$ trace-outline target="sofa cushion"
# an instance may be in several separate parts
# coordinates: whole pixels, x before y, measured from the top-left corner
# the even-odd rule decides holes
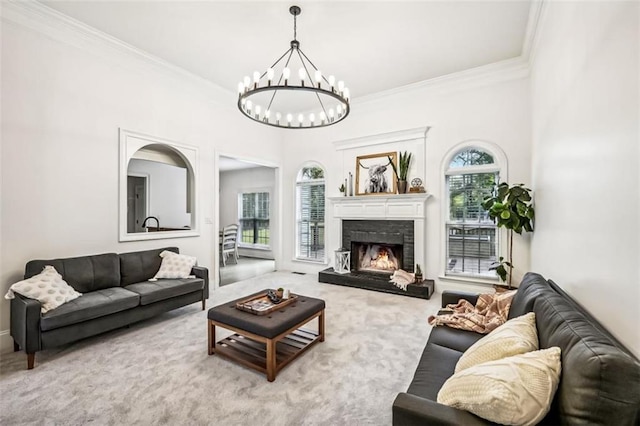
[[[162,259],[160,268],[153,278],[176,279],[188,278],[191,274],[192,268],[196,265],[197,259],[194,257],[182,255],[169,251],[164,251],[159,254]]]
[[[542,420],[549,410],[558,385],[561,370],[560,349],[554,346],[553,348],[525,353],[476,365],[458,372],[445,382],[437,397],[437,402],[473,413],[483,418],[500,424],[517,425],[533,425]]]
[[[60,273],[65,281],[77,291],[81,293],[86,293],[98,290],[119,286],[120,280],[120,266],[118,255],[114,253],[107,253],[98,255],[70,258],[47,260],[33,260],[28,262],[25,269],[25,278],[29,278],[41,272],[45,266],[50,265],[54,267],[58,273]]]
[[[125,287],[125,289],[140,295],[140,305],[146,305],[151,304],[163,300],[197,291],[202,291],[205,282],[199,278],[186,279],[160,279],[156,281],[147,281],[129,285]]]
[[[430,341],[425,348],[422,355],[412,381],[407,392],[421,397],[435,401],[439,390],[446,381],[454,372],[455,366],[463,352],[461,352],[435,344]]]
[[[42,315],[40,323],[41,330],[45,331],[54,329],[104,316],[126,310],[138,306],[140,298],[138,294],[119,287],[113,287],[83,294],[82,296]]]
[[[14,284],[10,288],[5,296],[5,299],[14,299],[14,292],[18,293],[26,297],[38,300],[41,304],[41,313],[45,313],[83,295],[76,291],[63,280],[62,277],[52,266],[49,265],[44,268],[42,272],[27,279]]]
[[[160,267],[162,259],[160,253],[166,250],[178,253],[178,248],[173,247],[125,253],[121,253],[119,256],[121,279],[120,285],[124,287],[133,284],[145,281],[153,277],[158,271]]]
[[[429,342],[461,352],[465,351],[479,340],[485,336],[481,334],[466,330],[456,329],[446,326],[436,326],[438,327],[433,327],[429,337]]]
[[[595,326],[578,305],[548,286],[540,288],[533,307],[536,314],[539,339],[541,349],[557,345],[562,351],[562,379],[556,397],[556,405],[563,423],[572,424],[626,424],[638,415],[640,401],[640,365],[636,359],[619,347],[599,326]]]
[[[535,313],[531,312],[522,316],[509,320],[475,343],[464,353],[456,365],[455,373],[478,364],[528,352],[538,350],[538,339],[535,318]]]
[[[514,297],[513,297],[509,311],[508,319],[510,319],[521,316],[533,310],[533,305],[536,297],[546,286],[548,289],[548,284],[542,276],[536,273],[528,272],[523,278]]]

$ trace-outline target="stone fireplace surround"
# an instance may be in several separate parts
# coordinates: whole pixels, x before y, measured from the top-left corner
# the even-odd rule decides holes
[[[393,245],[402,238],[404,269],[412,273],[416,263],[425,266],[425,205],[429,194],[417,193],[412,194],[369,196],[330,197],[333,218],[340,220],[341,241],[344,248],[351,250],[351,242],[360,239],[371,240],[380,237],[374,233],[386,233]],[[351,274],[337,274],[332,267],[319,272],[319,282],[349,286],[428,299],[434,291],[433,281],[427,280],[421,285],[412,284],[404,291],[389,282],[389,274],[355,271],[352,257]],[[363,242],[382,242],[380,241],[359,241]]]

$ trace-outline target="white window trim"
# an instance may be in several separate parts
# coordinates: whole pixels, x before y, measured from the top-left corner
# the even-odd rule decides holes
[[[241,190],[237,194],[237,211],[239,230],[240,234],[238,237],[238,248],[250,249],[268,251],[272,250],[271,243],[272,239],[271,235],[272,223],[272,214],[273,210],[272,201],[272,188],[250,188]],[[269,193],[269,226],[270,236],[268,245],[262,244],[257,244],[245,243],[241,241],[241,231],[240,216],[242,212],[242,195],[250,193]]]
[[[448,150],[443,158],[440,175],[442,200],[441,207],[440,241],[441,245],[440,277],[449,280],[470,283],[486,284],[492,282],[498,282],[498,276],[494,280],[490,277],[466,274],[447,273],[447,225],[455,222],[449,221],[449,192],[447,182],[447,176],[471,173],[498,172],[500,181],[504,182],[508,181],[508,163],[506,155],[502,149],[494,143],[480,140],[468,140],[457,144]],[[449,166],[454,157],[462,150],[474,148],[487,152],[494,157],[494,164],[464,167],[450,168]],[[498,256],[506,256],[507,237],[501,228],[497,228],[498,248]]]
[[[327,231],[326,227],[327,223],[327,194],[326,190],[327,186],[327,168],[318,162],[314,161],[310,161],[302,164],[297,168],[298,172],[296,174],[294,184],[294,234],[295,232],[294,239],[295,243],[293,260],[299,262],[315,264],[321,264],[328,265],[328,260],[326,247],[327,245]],[[325,251],[324,258],[313,259],[301,256],[300,257],[299,250],[300,244],[299,239],[298,220],[299,222],[298,199],[298,190],[299,176],[302,169],[307,167],[318,167],[322,169],[325,175],[324,179],[313,179],[303,182],[308,183],[316,183],[323,182],[325,186],[325,210],[324,214],[325,232]]]

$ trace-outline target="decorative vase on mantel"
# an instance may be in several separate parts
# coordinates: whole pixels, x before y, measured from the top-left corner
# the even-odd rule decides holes
[[[407,190],[407,181],[405,180],[398,180],[397,183],[398,194],[405,194]]]

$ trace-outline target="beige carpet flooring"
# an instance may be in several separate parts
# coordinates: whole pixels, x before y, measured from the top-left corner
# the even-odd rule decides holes
[[[207,356],[206,311],[201,311],[199,303],[173,311],[150,320],[63,347],[37,353],[35,370],[26,371],[26,357],[23,352],[3,354],[0,360],[0,425],[36,424],[49,425],[97,424],[102,425],[160,424],[179,425],[391,425],[391,406],[396,395],[408,387],[430,331],[426,318],[437,311],[440,297],[437,292],[430,301],[327,284],[317,283],[317,275],[299,275],[283,272],[275,272],[221,288],[211,295],[207,306],[211,307],[265,288],[285,287],[296,293],[324,299],[326,303],[326,341],[316,345],[280,372],[275,382],[269,383],[264,375],[214,355]],[[219,340],[229,334],[218,333]]]

